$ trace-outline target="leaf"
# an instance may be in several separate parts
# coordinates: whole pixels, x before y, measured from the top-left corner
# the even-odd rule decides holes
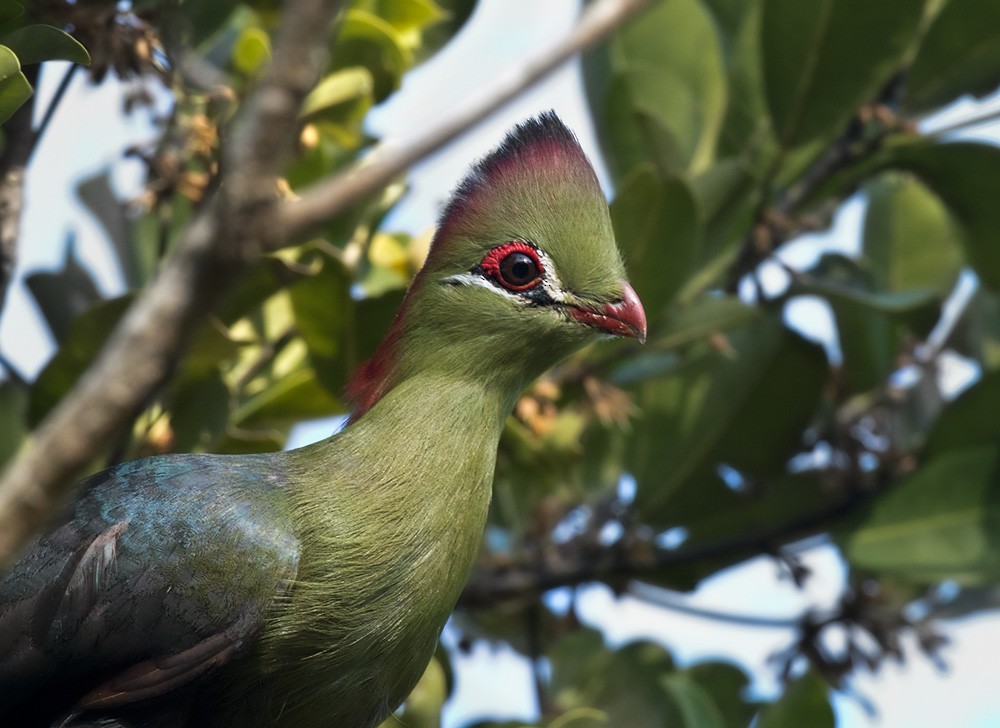
[[[0,41],[16,54],[22,66],[49,61],[67,61],[84,66],[90,66],[90,56],[82,44],[63,30],[49,25],[34,24],[19,28],[3,36]]]
[[[1000,289],[1000,257],[996,253],[996,238],[1000,225],[1000,207],[995,203],[1000,197],[1000,148],[991,145],[966,142],[938,144],[924,142],[899,145],[890,150],[886,166],[909,171],[918,176],[947,206],[960,232],[968,260],[983,283],[991,288]]]
[[[271,53],[271,45],[270,38],[266,31],[259,27],[248,25],[239,33],[233,45],[231,57],[233,65],[239,71],[249,76],[253,76],[269,61]]]
[[[997,415],[997,405],[1000,401],[1000,371],[983,373],[982,378],[945,407],[928,437],[925,452],[927,457],[934,457],[959,448],[1000,443],[1000,419]]]
[[[763,318],[754,325],[729,332],[727,354],[706,348],[669,373],[642,381],[635,387],[636,404],[641,413],[635,422],[625,469],[638,479],[637,508],[658,523],[672,524],[668,505],[671,497],[691,478],[724,461],[736,468],[764,472],[780,471],[797,446],[802,429],[813,413],[828,370],[823,350],[795,335],[773,318]],[[773,407],[774,391],[781,391],[787,407]]]
[[[662,683],[667,693],[673,701],[680,719],[677,723],[671,722],[670,725],[684,726],[688,728],[726,728],[726,724],[722,714],[714,702],[711,695],[685,673],[675,672],[664,677]]]
[[[898,0],[890,6],[869,0],[763,0],[762,35],[763,75],[767,104],[777,137],[783,147],[790,149],[819,138],[830,138],[840,131],[864,103],[872,99],[878,90],[897,70],[902,55],[913,39],[923,12],[924,0]]]
[[[995,441],[991,445],[941,451],[875,502],[867,516],[851,530],[839,538],[846,556],[854,567],[924,584],[951,579],[963,585],[989,584],[1000,579],[1000,481],[997,470],[1000,448]]]
[[[756,728],[801,728],[805,726],[812,728],[835,728],[835,716],[828,697],[826,683],[816,674],[809,672],[797,681],[786,687],[785,692],[779,700],[763,708],[756,723]]]
[[[715,145],[725,108],[725,81],[722,52],[712,17],[697,0],[672,0],[654,6],[643,14],[642,22],[629,24],[614,37],[606,48],[585,60],[585,74],[591,106],[617,178],[629,172],[633,165],[645,157],[670,161],[671,165],[660,167],[671,174],[681,169],[702,170],[709,166],[714,156]],[[672,38],[670,43],[662,42],[665,37]]]
[[[747,691],[750,681],[746,673],[735,665],[723,662],[709,662],[697,663],[686,669],[685,673],[710,695],[723,717],[724,725],[734,728],[742,728],[749,725],[756,711],[755,707],[758,703],[745,701],[742,697]]]
[[[141,246],[125,204],[117,196],[111,185],[109,169],[105,169],[77,184],[76,192],[81,202],[94,217],[107,237],[114,250],[128,288],[138,288],[150,278],[155,268],[157,251],[151,246]]]
[[[948,212],[937,196],[910,175],[889,173],[880,176],[866,187],[869,203],[866,213],[862,249],[865,261],[873,275],[873,282],[877,290],[902,293],[921,289],[943,297],[952,290],[962,267],[964,257],[960,239]]]
[[[231,413],[230,420],[235,426],[243,428],[255,428],[285,426],[300,420],[326,417],[344,412],[344,406],[335,399],[320,385],[315,371],[307,367],[302,367],[286,375],[241,405]]]
[[[926,112],[944,105],[965,94],[985,95],[995,89],[1000,82],[1000,5],[992,0],[952,0],[946,3],[925,33],[913,62],[907,74],[903,97],[903,107],[908,113]]]
[[[174,434],[173,450],[179,452],[204,451],[213,449],[213,445],[225,431],[229,414],[230,392],[217,370],[199,379],[190,380],[178,387],[172,398],[170,423]]]
[[[350,9],[345,13],[333,45],[331,61],[333,68],[367,67],[372,73],[374,95],[376,102],[382,101],[393,91],[399,88],[403,73],[413,64],[413,57],[403,37],[391,24],[367,11]]]
[[[14,113],[33,93],[32,87],[22,72],[16,55],[7,47],[0,45],[0,124],[5,123]]]
[[[688,275],[701,239],[696,201],[686,183],[678,178],[663,180],[651,165],[647,164],[634,170],[623,182],[611,206],[611,215],[616,237],[627,264],[631,281],[652,320],[663,313]]]
[[[351,67],[334,72],[321,80],[305,99],[300,115],[307,117],[325,112],[346,103],[367,99],[370,106],[373,89],[373,81],[370,71],[362,67]]]
[[[10,380],[1,380],[0,385],[0,468],[18,451],[29,431],[25,422],[25,417],[28,401],[28,393],[23,387]]]
[[[71,235],[67,241],[61,270],[55,271],[35,272],[25,277],[25,282],[45,320],[57,344],[62,344],[68,336],[74,321],[101,298],[88,271],[80,265],[76,255],[75,237]]]
[[[130,294],[114,299],[100,302],[81,315],[74,323],[64,343],[45,366],[33,384],[31,390],[28,409],[28,421],[31,427],[36,427],[45,416],[69,391],[81,375],[94,360],[108,337],[130,304],[134,296]]]

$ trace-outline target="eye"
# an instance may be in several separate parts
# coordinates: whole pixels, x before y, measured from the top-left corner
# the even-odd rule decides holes
[[[490,278],[507,290],[518,292],[529,290],[541,282],[544,270],[538,253],[534,247],[520,240],[500,245],[490,250],[479,266],[481,273]]]
[[[499,271],[502,282],[508,287],[517,290],[521,290],[527,287],[538,279],[540,271],[539,266],[535,259],[522,252],[512,252],[500,261]]]

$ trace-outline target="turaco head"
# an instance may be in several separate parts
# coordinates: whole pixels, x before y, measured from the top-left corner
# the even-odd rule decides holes
[[[495,150],[475,165],[453,194],[442,215],[424,267],[418,273],[385,340],[349,385],[347,394],[356,420],[399,382],[416,373],[435,369],[448,376],[468,378],[504,389],[511,401],[531,380],[587,342],[605,335],[645,339],[646,323],[643,307],[626,279],[624,267],[614,239],[608,208],[594,171],[572,132],[551,111],[517,125]]]

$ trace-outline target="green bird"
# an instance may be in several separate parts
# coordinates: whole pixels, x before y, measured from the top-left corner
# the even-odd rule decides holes
[[[497,148],[472,168],[444,210],[426,262],[415,278],[385,339],[347,388],[353,412],[348,427],[324,441],[285,453],[234,456],[191,454],[156,457],[117,465],[82,482],[75,501],[0,580],[0,725],[123,728],[210,728],[262,726],[371,728],[405,700],[423,672],[474,563],[487,517],[498,442],[505,419],[525,385],[587,342],[608,335],[645,339],[645,313],[626,276],[598,179],[574,136],[551,111],[515,127]]]

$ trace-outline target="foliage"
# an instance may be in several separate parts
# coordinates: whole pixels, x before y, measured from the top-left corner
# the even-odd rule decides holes
[[[663,0],[584,59],[588,98],[616,192],[611,206],[615,229],[651,323],[647,345],[595,346],[535,383],[508,422],[500,451],[491,524],[458,623],[467,636],[504,640],[549,669],[540,724],[553,728],[604,726],[832,726],[827,687],[844,688],[852,673],[900,656],[899,636],[911,631],[931,657],[942,642],[930,609],[911,617],[944,580],[979,594],[1000,578],[996,400],[1000,378],[1000,257],[997,253],[1000,150],[919,130],[921,119],[966,94],[984,95],[1000,86],[1000,12],[995,0]],[[185,450],[244,452],[281,448],[292,422],[345,412],[340,395],[349,373],[372,352],[426,251],[428,240],[385,229],[382,221],[405,189],[398,181],[329,223],[315,237],[266,256],[225,296],[168,383],[137,422],[115,457]],[[0,3],[0,115],[5,120],[31,94],[20,65],[58,57],[86,64],[82,46],[57,27],[71,27],[92,55],[95,80],[108,71],[167,84],[176,102],[155,145],[133,151],[149,168],[142,200],[118,201],[102,176],[81,182],[80,195],[102,225],[131,291],[146,285],[211,186],[218,166],[219,133],[266,62],[279,13],[274,2],[180,3],[40,2],[37,24],[24,24],[10,0]],[[539,599],[546,589],[600,580],[621,592],[632,578],[685,591],[725,567],[759,554],[775,554],[806,579],[787,546],[807,535],[830,533],[852,572],[841,605],[830,613],[808,612],[783,663],[788,688],[777,702],[762,706],[745,696],[746,674],[732,665],[708,662],[681,669],[659,645],[636,643],[613,649],[569,614],[552,614]],[[360,158],[372,145],[362,123],[368,111],[398,88],[405,73],[440,47],[470,13],[471,1],[353,0],[332,29],[330,66],[302,109],[301,147],[284,180],[289,195]],[[102,302],[87,272],[68,255],[61,271],[33,274],[28,285],[60,349],[33,383],[10,378],[0,384],[0,457],[6,457],[71,387],[123,313],[128,298]],[[777,292],[761,284],[761,271],[805,233],[826,228],[844,200],[858,193],[869,203],[858,256],[824,255],[804,269],[783,268],[786,280]],[[447,654],[441,650],[396,725],[434,726],[451,685]],[[787,309],[806,297],[826,303],[835,323],[834,346],[825,349],[787,324]],[[979,379],[956,398],[937,382],[948,349],[971,359]],[[978,279],[978,290],[956,314],[943,307],[962,274]],[[181,53],[195,53],[223,86],[178,70]],[[94,32],[110,13],[129,17],[115,43]],[[849,634],[842,651],[826,641],[832,626]]]

